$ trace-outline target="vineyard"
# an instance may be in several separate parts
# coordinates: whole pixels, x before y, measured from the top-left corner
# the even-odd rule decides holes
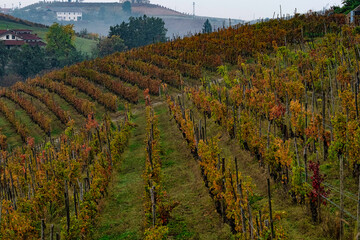
[[[273,239],[355,239],[360,231],[360,162],[358,158],[360,151],[359,91],[360,79],[360,33],[358,28],[346,24],[345,15],[328,15],[308,14],[298,15],[289,20],[276,19],[251,25],[245,25],[134,49],[59,69],[0,90],[0,198],[0,235],[2,239]]]

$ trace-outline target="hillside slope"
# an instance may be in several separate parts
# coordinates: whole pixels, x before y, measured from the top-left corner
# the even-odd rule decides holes
[[[51,72],[0,91],[0,124],[5,128],[0,139],[3,147],[6,135],[10,146],[18,141],[27,142],[29,136],[35,136],[38,142],[51,140],[67,129],[64,139],[72,135],[71,126],[93,130],[93,134],[83,134],[78,139],[90,141],[97,151],[96,166],[102,170],[93,173],[106,173],[112,169],[108,164],[112,159],[109,129],[124,130],[123,126],[108,123],[98,128],[94,120],[107,119],[125,119],[135,121],[130,148],[125,153],[126,160],[120,161],[127,170],[119,170],[111,185],[115,192],[94,191],[92,196],[105,199],[100,206],[93,206],[91,214],[99,216],[99,237],[108,238],[122,236],[127,237],[159,234],[175,238],[180,234],[183,239],[201,239],[208,226],[203,223],[215,224],[216,233],[210,234],[216,238],[221,231],[235,239],[269,238],[279,239],[337,239],[340,234],[346,239],[353,239],[356,234],[357,197],[360,171],[358,156],[360,145],[359,98],[359,55],[360,37],[353,26],[346,25],[345,15],[296,15],[290,20],[277,19],[252,25],[246,25],[147,46],[81,63]],[[5,218],[27,218],[26,211],[11,210],[16,201],[15,187],[42,201],[41,188],[37,184],[29,191],[28,179],[11,187],[5,173],[8,192],[6,204],[8,212],[2,211]],[[31,216],[29,226],[41,226],[41,220],[57,223],[56,227],[70,238],[70,233],[58,219],[51,217],[51,207],[42,204],[42,211]],[[67,164],[80,152],[92,151],[78,143],[73,152],[66,149],[59,155],[74,172],[86,168],[89,158],[85,154],[81,164]],[[37,178],[47,182],[46,172],[36,165],[38,161],[31,161],[32,168],[39,168]],[[71,178],[75,192],[79,190],[76,175],[62,173],[58,176]],[[89,173],[84,182],[91,185],[107,182],[95,178]],[[65,222],[65,210],[52,213]],[[76,210],[71,207],[71,220],[77,223]],[[121,223],[123,219],[133,219],[125,230]],[[94,233],[93,224],[83,228],[86,233]],[[11,164],[11,170],[23,175],[22,170]],[[14,161],[24,165],[25,161],[20,155]],[[113,225],[118,226],[113,236],[109,230]],[[39,227],[32,230],[37,237],[41,231]],[[138,226],[141,220],[148,226],[144,229]],[[46,164],[48,159],[43,156],[39,162]],[[21,200],[27,200],[27,194],[22,194]],[[78,199],[75,194],[71,202]],[[12,221],[1,221],[6,224]]]

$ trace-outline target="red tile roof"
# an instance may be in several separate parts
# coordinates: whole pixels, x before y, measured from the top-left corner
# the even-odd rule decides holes
[[[33,34],[23,34],[19,33],[15,35],[17,35],[17,36],[25,40],[40,40],[42,39]]]
[[[19,46],[25,44],[25,41],[19,40],[5,40],[4,43],[6,46]]]
[[[0,30],[0,34],[3,34],[11,31],[8,30]]]

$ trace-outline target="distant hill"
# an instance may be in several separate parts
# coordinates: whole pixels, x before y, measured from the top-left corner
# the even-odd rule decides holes
[[[122,3],[80,3],[58,2],[48,3],[40,2],[20,9],[15,10],[12,14],[31,21],[39,22],[46,25],[49,25],[56,21],[56,13],[57,9],[81,9],[83,16],[82,21],[76,22],[71,22],[74,26],[76,31],[81,31],[82,29],[86,29],[90,32],[97,33],[101,35],[108,35],[109,27],[113,25],[119,24],[124,21],[127,21],[130,16],[135,16],[133,17],[144,15],[158,17],[162,18],[165,22],[165,26],[168,30],[168,37],[179,36],[183,36],[192,33],[200,32],[205,21],[209,18],[211,24],[216,28],[230,25],[228,19],[218,18],[193,16],[189,14],[182,13],[159,5],[149,4],[132,4],[132,13],[130,15],[122,11]],[[244,22],[241,20],[232,20],[233,25]]]
[[[29,21],[14,17],[14,16],[9,15],[1,13],[0,14],[0,20],[3,21],[14,23],[21,24],[26,26],[35,27],[43,28],[47,28],[47,26],[43,24],[35,23]]]

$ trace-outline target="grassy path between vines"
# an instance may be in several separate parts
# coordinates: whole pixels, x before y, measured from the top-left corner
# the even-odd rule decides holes
[[[217,239],[232,239],[229,225],[221,223],[220,215],[216,212],[215,207],[201,176],[199,164],[195,161],[191,153],[174,120],[170,120],[170,116],[167,109],[166,102],[154,108],[159,118],[159,127],[161,139],[161,151],[163,182],[165,188],[171,200],[180,202],[180,205],[175,208],[172,213],[172,218],[168,225],[170,231],[169,235],[169,239],[202,239],[206,240]]]
[[[161,137],[161,152],[163,180],[164,187],[171,200],[181,203],[173,211],[168,225],[169,229],[169,239],[232,239],[229,226],[221,222],[219,214],[215,211],[215,207],[201,176],[199,165],[194,159],[174,121],[170,121],[170,116],[165,103],[156,105],[155,110],[159,118],[159,126]],[[144,108],[136,113],[134,121],[138,126],[133,130],[128,149],[123,155],[123,161],[114,171],[112,180],[108,189],[108,195],[102,202],[102,209],[95,232],[95,239],[103,240],[122,239],[142,239],[144,230],[143,196],[144,190],[142,175],[145,163],[145,134],[146,122]]]
[[[134,122],[138,125],[132,132],[128,148],[123,155],[123,159],[120,165],[114,171],[112,180],[108,189],[108,195],[103,203],[103,209],[98,220],[98,225],[95,231],[95,239],[108,240],[132,239],[130,240],[142,239],[144,218],[143,209],[143,198],[144,188],[142,174],[145,163],[145,143],[144,145],[146,123],[145,116],[145,112],[142,110],[135,115]]]

